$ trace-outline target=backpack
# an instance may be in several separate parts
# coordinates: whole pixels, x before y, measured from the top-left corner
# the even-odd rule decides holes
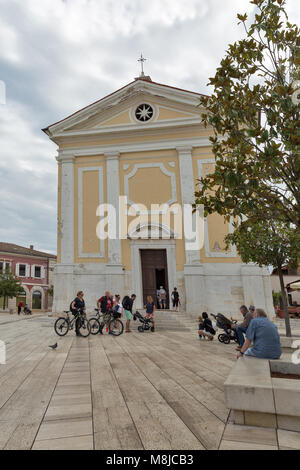
[[[125,296],[122,301],[122,305],[125,310],[129,310],[130,312],[131,306],[131,302],[129,296]]]

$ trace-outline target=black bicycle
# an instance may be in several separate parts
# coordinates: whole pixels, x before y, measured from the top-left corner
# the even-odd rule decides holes
[[[90,323],[86,316],[86,315],[80,308],[70,320],[69,311],[63,311],[68,315],[65,317],[60,317],[56,320],[54,325],[54,329],[57,335],[61,336],[65,336],[69,331],[74,329],[77,321],[78,328],[78,332],[79,332],[81,336],[85,337],[89,336],[91,332],[91,328]]]
[[[96,317],[93,317],[89,319],[91,330],[91,334],[94,335],[101,333],[101,334],[106,333],[111,334],[115,336],[119,336],[123,333],[124,327],[123,323],[120,319],[120,314],[114,310],[110,310],[109,312],[105,313],[100,313],[99,309],[95,309],[96,313]]]

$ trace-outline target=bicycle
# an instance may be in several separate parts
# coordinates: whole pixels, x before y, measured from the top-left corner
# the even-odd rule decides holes
[[[81,310],[77,310],[77,313],[73,317],[73,319],[70,319],[69,316],[70,311],[64,311],[67,315],[67,317],[60,317],[55,321],[54,328],[56,334],[60,336],[64,336],[71,330],[73,330],[76,324],[76,321],[78,321],[78,331],[82,337],[88,337],[91,332],[91,328],[89,320],[86,318],[86,314]]]
[[[95,309],[96,313],[96,317],[90,318],[89,320],[91,327],[91,334],[94,335],[98,334],[100,331],[103,335],[104,326],[106,332],[115,336],[119,336],[123,333],[124,327],[122,321],[118,317],[119,313],[118,315],[113,309],[106,313],[99,313],[99,309]]]

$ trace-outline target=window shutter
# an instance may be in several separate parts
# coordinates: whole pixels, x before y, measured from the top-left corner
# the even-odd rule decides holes
[[[19,276],[19,263],[17,263],[15,269],[15,275],[18,276]]]
[[[41,279],[44,279],[45,277],[45,269],[42,265],[41,267]]]
[[[26,269],[25,274],[26,272],[26,277],[30,277],[30,265],[27,265],[26,263]]]

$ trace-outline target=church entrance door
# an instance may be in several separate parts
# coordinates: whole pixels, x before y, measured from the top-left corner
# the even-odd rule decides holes
[[[157,299],[156,292],[162,285],[167,292],[167,309],[169,297],[168,292],[168,278],[167,257],[167,253],[166,249],[153,249],[155,250],[147,249],[140,250],[141,254],[142,277],[143,291],[143,302],[145,306],[147,296],[151,295],[156,304]]]

